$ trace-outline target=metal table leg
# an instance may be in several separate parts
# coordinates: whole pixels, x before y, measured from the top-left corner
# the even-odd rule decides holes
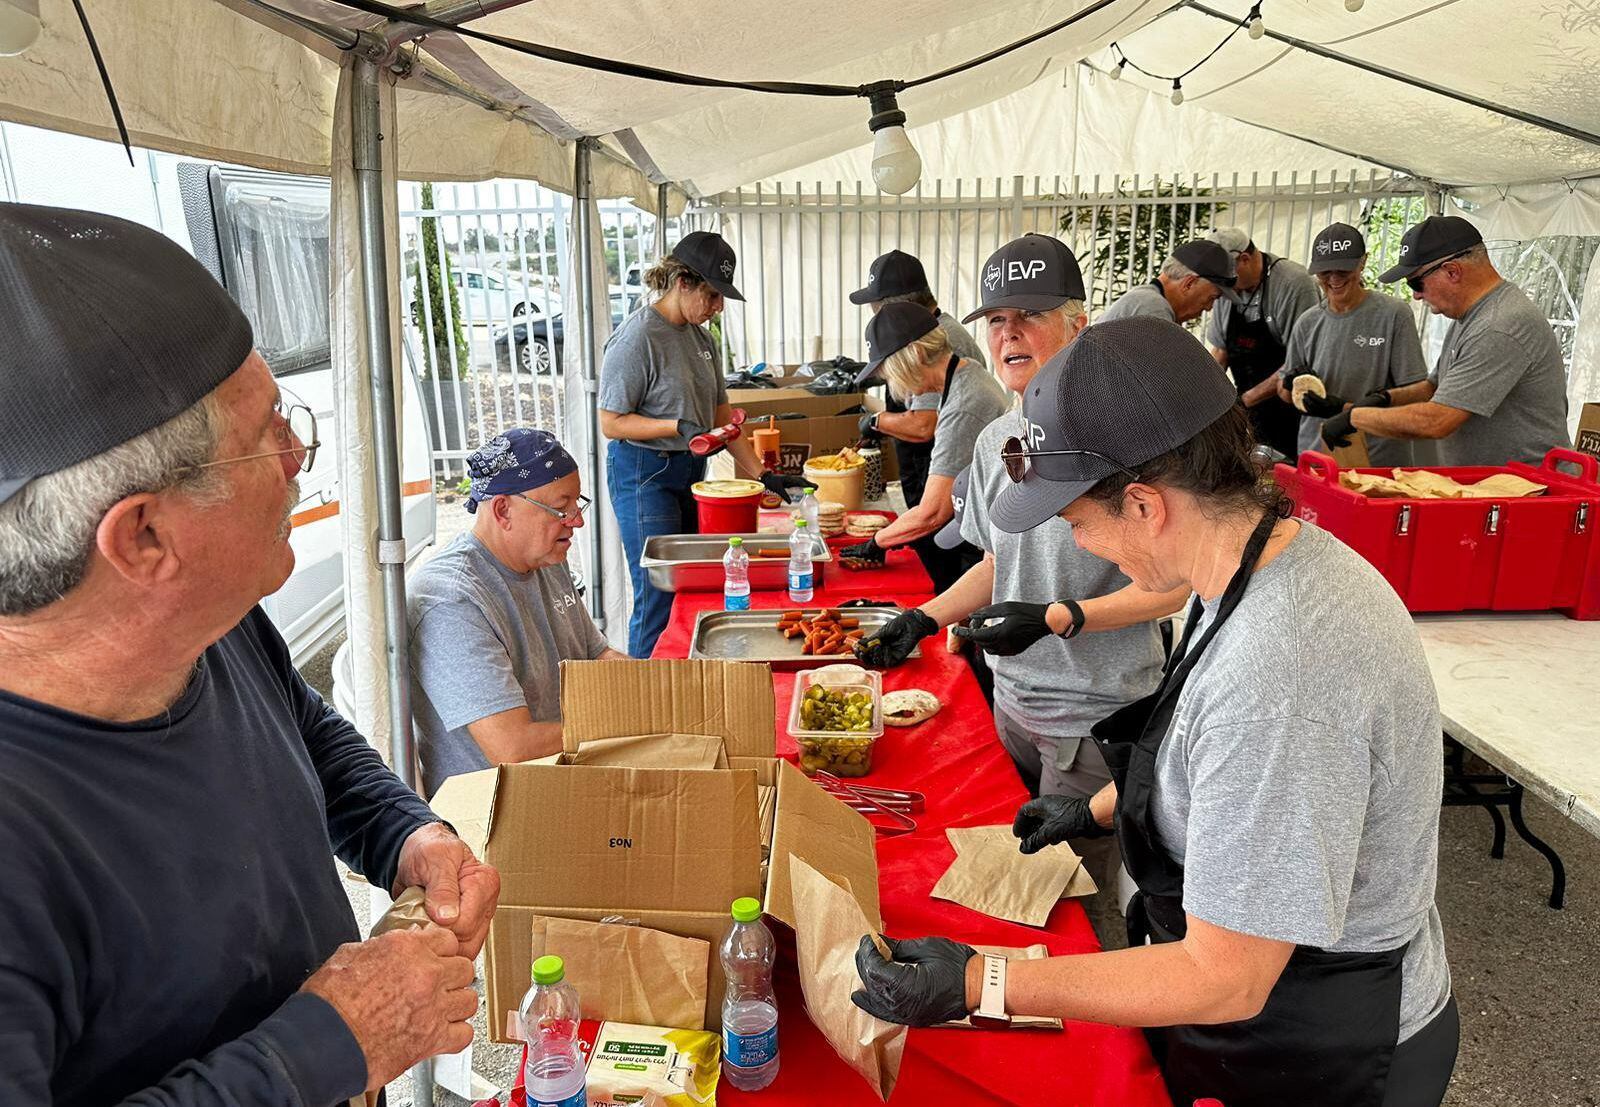
[[[1464,748],[1447,734],[1444,738],[1446,772],[1441,806],[1479,806],[1488,811],[1494,822],[1495,834],[1490,856],[1503,860],[1505,840],[1505,822],[1497,808],[1505,806],[1508,810],[1512,827],[1520,838],[1545,857],[1553,872],[1549,906],[1560,910],[1564,905],[1566,879],[1564,865],[1557,851],[1528,828],[1523,816],[1522,805],[1525,790],[1518,782],[1502,774],[1469,774],[1464,769]],[[1487,786],[1488,790],[1481,790],[1479,786]]]

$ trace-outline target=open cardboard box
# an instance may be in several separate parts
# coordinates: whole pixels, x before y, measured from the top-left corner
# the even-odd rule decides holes
[[[1577,433],[1574,438],[1574,448],[1581,452],[1600,457],[1600,403],[1590,402],[1584,404],[1581,410]]]
[[[711,943],[705,1026],[719,1029],[724,980],[715,952],[729,926],[729,906],[742,895],[762,898],[768,916],[795,926],[787,856],[794,855],[850,888],[874,927],[881,929],[873,829],[864,818],[825,793],[775,753],[775,707],[769,667],[741,662],[654,660],[561,663],[565,753],[551,760],[502,766],[449,779],[431,804],[500,875],[503,889],[485,950],[485,990],[491,1036],[507,1043],[506,1020],[530,984],[532,915],[621,921]],[[693,759],[727,767],[653,768],[579,764],[583,745],[606,739],[667,734],[719,738],[723,747]],[[762,797],[771,797],[770,876],[764,880]]]
[[[831,396],[814,396],[800,389],[744,389],[729,391],[730,405],[746,409],[746,433],[765,424],[767,415],[802,414],[800,419],[778,419],[774,425],[780,430],[782,443],[787,446],[802,442],[808,447],[805,456],[812,457],[835,453],[845,446],[855,446],[859,439],[859,414],[839,414],[859,407],[875,411],[883,411],[883,399],[876,393],[853,392]],[[732,458],[724,452],[711,458],[708,474],[712,479],[728,479],[734,476]],[[886,440],[882,456],[885,481],[899,478],[895,452]],[[793,475],[801,475],[802,459],[800,465],[793,466]]]

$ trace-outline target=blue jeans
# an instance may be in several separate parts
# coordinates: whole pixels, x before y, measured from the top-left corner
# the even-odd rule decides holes
[[[644,448],[630,442],[614,440],[608,444],[608,487],[629,565],[633,599],[628,648],[631,658],[648,659],[670,616],[673,594],[656,589],[639,563],[646,539],[659,534],[697,533],[697,507],[689,488],[704,477],[706,462],[686,452],[673,453]]]

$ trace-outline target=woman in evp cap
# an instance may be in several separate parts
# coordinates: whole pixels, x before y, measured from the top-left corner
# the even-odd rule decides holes
[[[1460,1032],[1434,896],[1440,787],[1439,718],[1433,684],[1413,622],[1391,588],[1358,554],[1310,523],[1288,518],[1280,496],[1259,483],[1247,417],[1204,349],[1180,327],[1160,319],[1130,318],[1095,325],[1041,371],[1023,397],[1027,434],[1004,445],[1008,484],[992,507],[996,525],[1019,533],[1059,516],[1071,522],[1079,545],[1114,562],[1144,589],[1193,588],[1196,598],[1159,690],[1096,725],[1114,781],[1092,800],[1065,800],[1042,818],[1035,804],[1014,826],[1024,854],[1084,833],[1115,831],[1138,893],[1127,909],[1132,949],[1006,964],[946,938],[891,940],[892,961],[865,938],[858,949],[859,1006],[888,1020],[925,1026],[975,1013],[974,1021],[1026,1014],[1145,1027],[1175,1104],[1212,1096],[1231,1107],[1439,1105],[1452,1071]]]

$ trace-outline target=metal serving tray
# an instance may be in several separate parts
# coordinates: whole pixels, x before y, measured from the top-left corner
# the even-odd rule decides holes
[[[722,591],[724,584],[722,559],[728,548],[728,540],[734,534],[679,534],[653,536],[646,539],[639,564],[646,569],[653,585],[662,591]],[[781,590],[787,587],[788,535],[744,533],[738,535],[750,557],[750,583],[752,590]],[[825,540],[819,534],[812,539],[814,575],[819,586],[826,565],[835,559]],[[762,549],[783,549],[785,557],[757,557],[755,551]]]
[[[689,652],[689,658],[765,662],[776,668],[789,669],[853,662],[849,654],[813,656],[802,655],[803,639],[786,639],[776,628],[776,622],[783,611],[797,608],[770,608],[757,610],[735,611],[716,610],[703,612],[697,617]],[[901,610],[891,607],[840,608],[842,614],[858,619],[866,640],[899,614]],[[810,615],[821,613],[822,607],[799,608]],[[921,657],[920,646],[912,650],[911,657]]]

